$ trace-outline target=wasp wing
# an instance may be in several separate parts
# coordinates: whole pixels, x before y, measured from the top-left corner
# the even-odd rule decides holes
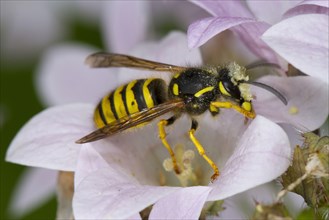
[[[96,141],[115,134],[136,126],[146,122],[148,122],[158,117],[171,111],[180,109],[184,107],[184,102],[180,98],[176,100],[171,100],[156,106],[155,107],[138,112],[126,117],[124,117],[97,130],[96,130],[75,142],[79,144]]]
[[[173,73],[183,71],[187,69],[186,67],[182,67],[163,63],[152,61],[131,56],[127,55],[108,53],[103,52],[99,52],[90,55],[87,57],[85,63],[91,67],[97,68],[108,67],[121,67],[136,68],[148,70],[159,71],[164,71]]]

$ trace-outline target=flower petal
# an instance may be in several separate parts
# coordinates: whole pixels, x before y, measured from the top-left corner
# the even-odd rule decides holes
[[[268,29],[269,25],[263,22],[259,22],[254,19],[250,18],[232,17],[209,17],[195,22],[189,26],[188,33],[188,42],[189,48],[193,48],[201,46],[216,35],[229,28],[236,33],[243,42],[248,49],[256,55],[261,58],[270,62],[274,63],[278,63],[278,59],[277,56],[272,49],[269,48],[259,37]]]
[[[41,51],[52,43],[63,39],[67,36],[69,28],[67,27],[62,19],[65,13],[61,9],[68,6],[67,2],[51,2],[45,1],[41,2],[27,1],[23,2],[11,1],[0,1],[1,29],[1,53],[6,55],[1,57],[7,61],[12,61],[11,65],[14,65],[18,63],[23,63],[27,61],[32,62]]]
[[[288,105],[286,106],[275,96],[273,94],[256,87],[253,88],[253,94],[257,96],[254,102],[254,107],[257,114],[262,115],[276,122],[283,123],[288,123],[303,131],[311,131],[320,127],[326,119],[328,115],[328,103],[329,97],[328,84],[322,82],[316,78],[304,76],[292,77],[282,77],[269,76],[265,77],[262,77],[259,81],[276,89],[285,96],[288,101]]]
[[[277,181],[272,181],[269,183],[263,184],[259,186],[242,193],[238,194],[227,199],[225,199],[223,206],[225,209],[218,214],[221,219],[246,219],[250,216],[252,216],[255,209],[256,203],[270,204],[275,201],[275,196],[281,189],[282,191],[282,186],[278,185]],[[296,218],[297,213],[299,213],[302,209],[307,207],[307,206],[302,197],[294,193],[289,192],[286,196],[283,202],[287,208],[292,217]]]
[[[70,105],[60,106],[47,109],[35,116],[23,126],[10,145],[6,155],[6,160],[15,163],[31,166],[35,166],[59,170],[70,171],[74,171],[76,166],[76,162],[80,148],[80,145],[76,144],[75,141],[87,134],[90,130],[94,129],[92,125],[92,117],[94,109],[94,105],[82,104],[74,104]]]
[[[241,24],[253,22],[257,21],[251,18],[233,17],[207,17],[209,18],[202,19],[195,22],[190,25],[188,29],[188,44],[189,48],[193,48],[201,46],[211,38],[223,31],[230,28]]]
[[[156,202],[151,211],[149,219],[198,219],[201,213],[201,211],[205,203],[211,189],[210,187],[200,186],[196,186],[194,187],[190,187],[184,188],[163,198],[157,202]]]
[[[328,63],[329,55],[328,48],[329,50],[328,20],[328,16],[320,14],[309,14],[305,15],[300,15],[285,20],[273,26],[264,33],[262,37],[263,40],[280,55],[297,68],[307,74],[318,78],[328,83],[329,73]]]
[[[211,185],[214,188],[211,192],[208,200],[216,200],[223,199],[272,180],[282,174],[290,164],[291,150],[288,137],[282,129],[276,124],[261,116],[257,116],[252,122],[240,140],[238,146],[226,164],[219,179]]]
[[[55,195],[57,179],[58,172],[51,170],[39,168],[28,168],[23,174],[20,179],[15,189],[9,209],[12,216],[16,218],[21,218],[41,205]]]
[[[329,3],[328,1],[310,0],[305,0],[296,5],[296,7],[294,7],[288,10],[283,16],[283,18],[286,18],[294,16],[301,14],[324,14],[328,15],[329,11]]]
[[[108,49],[114,52],[127,53],[134,46],[145,39],[148,33],[147,31],[150,19],[150,13],[149,6],[150,2],[146,1],[107,1],[104,6],[103,21],[103,25],[104,33]]]
[[[246,2],[249,8],[253,13],[258,20],[264,21],[270,24],[274,24],[280,21],[282,17],[283,14],[290,8],[296,5],[299,2],[293,1],[280,0],[272,1],[261,1],[247,0]]]
[[[269,25],[263,22],[252,22],[250,23],[245,23],[245,24],[233,27],[232,29],[239,37],[244,43],[248,49],[260,58],[264,60],[266,60],[271,63],[275,63],[280,64],[278,60],[278,58],[275,52],[264,43],[260,38],[260,37],[269,27]],[[280,66],[285,69],[283,65]]]
[[[50,106],[70,103],[75,102],[87,102],[94,103],[98,102],[100,98],[116,85],[116,80],[117,74],[111,74],[110,70],[106,69],[92,69],[84,64],[86,57],[98,49],[80,44],[63,44],[50,48],[43,57],[37,73],[36,81],[37,85],[38,93],[45,104]]]
[[[239,17],[244,17],[248,18],[248,17],[252,18],[253,17],[250,11],[239,1],[227,1],[199,0],[190,0],[190,3],[191,2],[198,6],[202,8],[211,14],[215,16],[226,16],[233,17],[237,15],[239,15]]]
[[[73,201],[74,216],[78,219],[122,219],[127,218],[135,214],[164,197],[180,189],[177,187],[161,187],[141,185],[136,181],[132,175],[117,167],[108,166],[92,172],[82,180],[76,189]],[[84,160],[84,158],[94,158],[88,162],[90,169],[97,167],[98,160],[97,157],[102,160],[100,155],[94,149],[84,145],[81,150],[79,159]],[[91,154],[92,156],[85,155],[83,154]],[[80,172],[79,168],[76,172]]]

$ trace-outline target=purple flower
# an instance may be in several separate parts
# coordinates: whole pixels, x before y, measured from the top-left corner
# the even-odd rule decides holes
[[[247,1],[248,8],[239,1],[191,1],[208,12],[213,16],[196,21],[190,25],[188,32],[189,48],[199,47],[219,33],[225,30],[229,29],[236,34],[253,53],[260,58],[276,63],[281,63],[282,67],[286,68],[278,58],[274,51],[304,73],[318,78],[328,83],[328,61],[329,57],[328,50],[328,16],[329,10],[327,1],[319,1],[307,0],[302,2],[290,1]]]
[[[290,163],[291,149],[287,134],[275,122],[291,124],[300,128],[312,130],[320,127],[328,113],[327,96],[328,88],[310,77],[281,78],[277,77],[263,77],[264,82],[273,84],[289,99],[289,105],[285,106],[265,90],[252,88],[252,92],[257,98],[254,102],[255,110],[258,115],[249,125],[245,125],[242,116],[231,110],[223,110],[217,119],[206,113],[200,123],[197,137],[220,168],[221,176],[212,184],[208,184],[212,170],[201,157],[192,151],[193,146],[186,137],[186,133],[189,128],[189,120],[184,117],[167,130],[168,140],[176,150],[178,159],[184,167],[185,175],[177,177],[166,164],[168,154],[157,137],[158,133],[154,122],[134,132],[127,132],[96,142],[81,145],[75,144],[76,140],[95,129],[92,119],[97,94],[90,94],[90,104],[74,104],[57,106],[47,109],[34,117],[22,128],[9,147],[6,159],[12,162],[32,166],[75,172],[75,191],[73,205],[75,218],[126,218],[139,216],[138,212],[154,203],[150,218],[198,218],[205,202],[223,199],[274,179],[283,173]],[[132,55],[138,56],[162,62],[180,65],[201,65],[201,56],[199,50],[188,50],[186,35],[176,32],[169,35],[159,43],[148,43],[140,46],[132,51]],[[154,76],[168,80],[169,74],[150,73],[132,70],[119,69],[116,81],[105,80],[111,85],[102,87],[97,84],[93,86],[90,78],[82,77],[78,83],[89,83],[88,93],[113,88],[132,79]],[[52,65],[49,69],[43,67],[43,71],[61,72],[61,65]],[[57,50],[51,61],[68,53],[66,50]],[[81,66],[69,61],[71,65],[70,72],[81,71]],[[103,74],[102,70],[89,70],[91,75]],[[68,84],[73,91],[79,84]],[[87,94],[86,91],[79,90],[81,95]],[[58,81],[53,78],[55,82],[61,82],[60,75]],[[291,108],[299,110],[292,113]],[[58,90],[63,90],[63,87],[57,87]],[[86,56],[84,51],[81,56]],[[60,96],[54,98],[60,100]]]

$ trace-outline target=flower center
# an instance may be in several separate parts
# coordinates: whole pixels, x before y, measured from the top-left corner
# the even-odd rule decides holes
[[[163,162],[163,166],[166,171],[169,172],[173,172],[178,179],[180,183],[183,187],[194,185],[197,185],[197,176],[194,170],[193,169],[192,162],[195,156],[195,154],[193,150],[185,150],[184,146],[181,144],[177,144],[174,148],[174,150],[177,161],[178,166],[181,171],[179,174],[175,173],[173,168],[174,168],[172,160],[170,157],[166,158]]]

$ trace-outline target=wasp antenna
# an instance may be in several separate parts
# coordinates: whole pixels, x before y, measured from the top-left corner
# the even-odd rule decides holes
[[[280,65],[279,65],[275,63],[271,63],[266,61],[260,60],[262,61],[257,61],[246,66],[245,68],[248,70],[259,67],[271,67],[279,69],[281,69]]]
[[[276,96],[278,98],[286,105],[288,104],[288,102],[286,98],[277,90],[270,86],[259,82],[243,82],[245,83],[253,85],[264,89],[270,92]]]

